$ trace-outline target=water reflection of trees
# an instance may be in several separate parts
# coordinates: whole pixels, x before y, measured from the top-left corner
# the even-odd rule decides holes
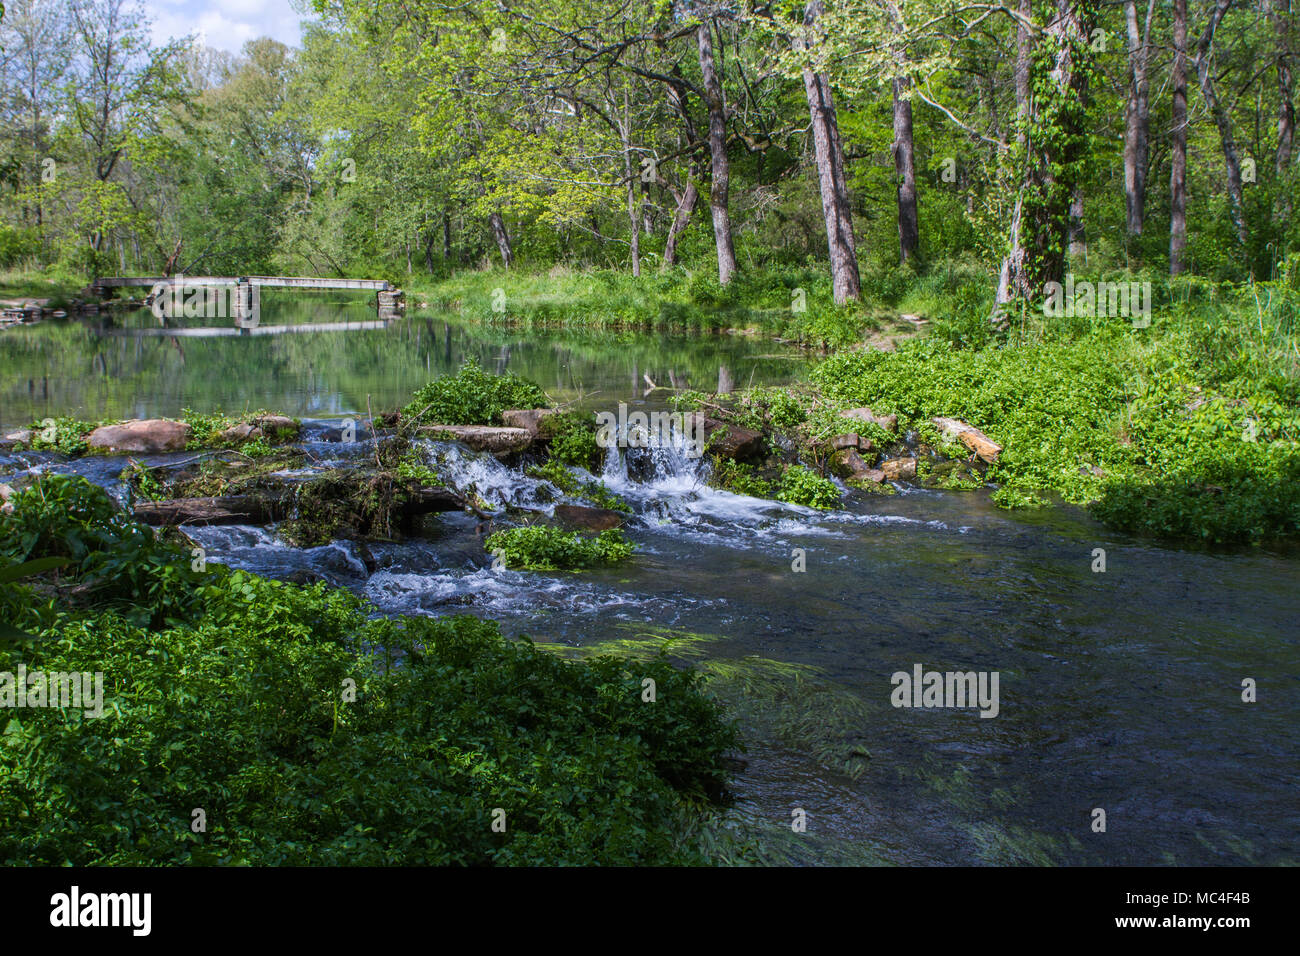
[[[246,336],[231,328],[209,328],[198,324],[169,330],[147,323],[151,313],[52,322],[0,332],[0,423],[17,426],[48,415],[73,414],[87,418],[112,418],[153,414],[177,414],[182,407],[235,411],[265,407],[305,416],[363,411],[368,397],[376,410],[401,406],[415,388],[473,358],[494,371],[510,370],[539,382],[556,401],[590,400],[605,403],[643,396],[646,377],[660,385],[676,383],[709,391],[729,380],[742,387],[797,378],[805,362],[799,354],[773,355],[773,345],[724,335],[669,336],[660,334],[516,330],[465,323],[456,317],[415,314],[389,323],[374,319],[374,312],[313,303],[298,309],[274,306],[263,311],[263,324]]]

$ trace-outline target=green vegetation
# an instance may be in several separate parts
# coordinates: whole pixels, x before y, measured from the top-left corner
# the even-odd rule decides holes
[[[583,499],[598,507],[627,512],[631,510],[627,502],[608,488],[603,481],[583,481],[564,465],[553,458],[544,464],[531,466],[527,470],[527,474],[531,477],[549,482],[567,496]]]
[[[779,481],[777,496],[778,500],[825,510],[834,509],[840,505],[841,491],[832,481],[803,466],[793,465],[786,468]]]
[[[927,441],[941,441],[928,419],[940,415],[967,420],[1005,448],[986,476],[1000,486],[996,500],[1010,506],[1040,502],[1039,492],[1054,492],[1073,502],[1092,502],[1095,514],[1116,528],[1215,543],[1248,542],[1300,534],[1300,386],[1296,378],[1296,289],[1279,282],[1250,286],[1228,297],[1193,295],[1184,284],[1174,288],[1185,294],[1154,313],[1150,329],[1135,329],[1124,319],[1059,320],[1030,334],[973,348],[951,334],[908,342],[894,352],[859,351],[830,358],[813,373],[824,399],[839,408],[867,404],[878,413],[897,412],[901,427],[915,427]]]
[[[709,483],[713,486],[736,494],[768,499],[773,493],[772,484],[755,473],[754,467],[718,456],[713,456],[711,460]]]
[[[618,565],[633,555],[634,547],[619,529],[603,531],[593,538],[545,525],[531,525],[494,532],[485,540],[485,550],[500,558],[507,569],[542,571],[591,569]]]
[[[61,416],[43,419],[30,425],[31,437],[30,446],[36,450],[53,450],[72,456],[84,454],[89,450],[85,439],[103,422],[89,422],[70,417]]]
[[[430,423],[452,425],[501,425],[501,411],[514,408],[529,409],[542,407],[548,404],[545,393],[535,384],[522,379],[510,372],[495,376],[485,371],[475,362],[468,362],[455,374],[431,382],[416,391],[402,413],[404,421],[415,423]]]
[[[725,796],[725,754],[737,746],[736,731],[703,693],[700,675],[658,659],[622,661],[607,656],[576,662],[500,636],[496,624],[470,617],[387,619],[350,593],[317,585],[305,589],[214,566],[193,572],[189,553],[115,513],[105,494],[79,479],[50,478],[20,494],[0,536],[7,554],[71,554],[67,579],[40,581],[40,595],[113,578],[91,607],[66,609],[0,574],[0,616],[34,635],[18,646],[0,642],[0,670],[103,673],[102,717],[74,709],[28,709],[8,715],[0,742],[0,861],[8,865],[428,865],[695,864],[707,862],[698,819]],[[150,541],[123,563],[116,554],[135,540]],[[206,813],[206,833],[191,830],[196,805]],[[657,687],[653,703],[642,699],[647,678]],[[155,621],[158,606],[174,608],[176,615]],[[504,833],[492,829],[498,807],[504,814]]]
[[[539,425],[539,433],[550,440],[549,454],[552,461],[592,471],[599,469],[603,454],[597,442],[597,429],[593,416],[576,413],[566,413],[545,417]]]

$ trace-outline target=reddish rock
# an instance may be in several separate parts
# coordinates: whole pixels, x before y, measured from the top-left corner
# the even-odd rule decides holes
[[[623,513],[609,509],[567,504],[560,504],[554,508],[554,517],[564,525],[572,529],[598,532],[620,527],[624,524],[626,517]]]
[[[706,418],[704,424],[707,450],[713,454],[737,460],[748,460],[762,457],[764,441],[762,433],[749,429]]]
[[[134,420],[115,425],[103,426],[95,429],[86,439],[89,448],[109,451],[139,453],[156,453],[184,451],[190,437],[190,426],[183,422],[161,419]]]

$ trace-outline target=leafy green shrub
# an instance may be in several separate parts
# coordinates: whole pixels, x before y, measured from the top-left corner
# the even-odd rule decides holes
[[[540,387],[509,372],[499,376],[484,371],[476,361],[467,361],[455,375],[436,380],[418,389],[402,412],[403,418],[411,421],[453,425],[500,425],[502,410],[516,408],[538,408],[548,404],[546,396]]]
[[[699,689],[699,676],[659,660],[633,663],[604,658],[578,663],[501,636],[495,623],[475,618],[376,620],[367,605],[343,590],[293,587],[235,571],[194,624],[153,633],[110,613],[61,619],[22,659],[30,669],[104,673],[104,717],[88,719],[80,710],[28,709],[9,718],[0,745],[0,860],[7,865],[657,865],[706,863],[700,843],[682,839],[682,821],[699,815],[702,800],[722,798],[725,753],[736,746],[736,733]],[[207,832],[193,833],[191,810],[197,804],[208,811]],[[0,646],[0,669],[15,670],[19,660]],[[646,677],[657,685],[656,702],[641,701]],[[505,832],[493,830],[503,811]]]
[[[714,456],[711,461],[709,484],[717,488],[737,494],[760,498],[771,498],[773,493],[772,484],[756,474],[753,467],[722,456]]]
[[[78,476],[46,475],[12,497],[13,513],[0,514],[0,556],[20,563],[32,558],[66,557],[71,560],[72,573],[79,578],[87,597],[117,606],[134,621],[172,622],[186,618],[201,595],[200,588],[211,580],[202,572],[194,570],[189,552],[159,539],[153,530],[117,510],[107,493]]]
[[[539,431],[542,436],[550,439],[550,456],[552,461],[593,471],[599,467],[602,453],[596,438],[597,430],[593,416],[571,412],[566,414],[548,416],[540,422]]]
[[[833,509],[839,506],[841,495],[839,488],[831,481],[803,466],[794,465],[787,468],[782,475],[779,483],[777,495],[778,500],[825,510]]]
[[[499,556],[507,568],[526,570],[575,570],[616,565],[630,557],[635,549],[620,529],[609,529],[592,538],[545,525],[533,525],[498,531],[488,537],[485,544],[487,552]]]
[[[46,418],[31,424],[31,448],[38,450],[54,450],[69,455],[82,455],[89,449],[85,439],[102,423],[85,421],[70,417],[62,416]]]

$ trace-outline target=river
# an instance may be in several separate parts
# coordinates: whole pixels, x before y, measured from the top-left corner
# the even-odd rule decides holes
[[[370,545],[373,573],[349,541],[296,551],[255,528],[208,528],[192,533],[215,560],[278,577],[306,567],[358,591],[388,613],[472,613],[498,619],[506,631],[581,651],[600,645],[645,654],[666,644],[675,655],[704,667],[740,719],[748,747],[727,826],[759,844],[763,861],[805,863],[1161,865],[1300,863],[1300,760],[1294,730],[1300,715],[1296,636],[1300,613],[1300,558],[1262,550],[1217,553],[1182,550],[1110,533],[1073,507],[1011,513],[994,507],[985,492],[942,492],[908,488],[889,498],[850,490],[840,511],[824,512],[716,491],[702,483],[702,462],[663,450],[609,453],[603,477],[636,511],[627,531],[640,550],[626,568],[581,574],[492,571],[483,555],[479,522],[471,516],[441,515],[422,538]],[[789,382],[804,373],[808,359],[769,343],[737,336],[584,335],[510,331],[416,313],[381,328],[238,337],[158,337],[153,316],[141,311],[120,321],[47,323],[0,332],[5,427],[58,413],[97,418],[267,407],[302,416],[305,445],[324,460],[368,452],[323,440],[342,417],[399,406],[415,387],[470,358],[538,380],[554,399],[589,408],[658,407],[645,379],[713,390],[721,376],[739,385]],[[549,506],[537,481],[448,443],[424,443],[426,458],[462,488],[472,487],[490,503]],[[998,713],[985,719],[975,707],[893,707],[894,674],[927,671],[997,674]],[[30,454],[0,456],[0,475],[31,464],[81,472],[111,487],[122,461]],[[287,303],[279,325],[352,321],[349,306]],[[1256,703],[1241,699],[1246,678],[1259,687]],[[1105,572],[1094,571],[1097,548],[1106,552]],[[798,810],[806,817],[806,832],[791,829]]]

